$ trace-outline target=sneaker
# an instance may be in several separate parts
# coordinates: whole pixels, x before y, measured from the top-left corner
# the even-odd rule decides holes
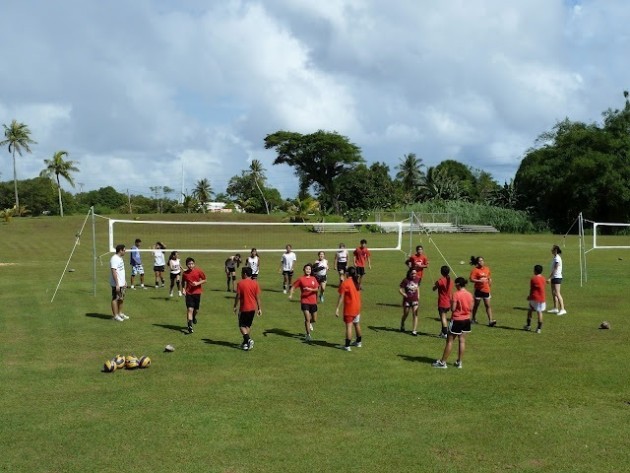
[[[497,323],[497,321],[495,320],[491,321],[490,321],[488,325],[490,327],[495,327]]]
[[[437,368],[443,369],[447,369],[448,368],[446,363],[440,360],[436,360],[433,364],[432,362],[432,367]]]
[[[156,290],[157,288],[158,290],[159,286],[156,282],[155,287]]]
[[[133,284],[132,286],[131,284],[130,289],[135,290],[135,286]]]
[[[147,289],[145,285],[143,284],[142,283],[140,287],[143,289]]]
[[[463,365],[462,367],[462,362],[458,360],[454,364],[455,367],[459,369],[462,369]]]
[[[171,293],[173,292],[169,293],[169,297],[173,297],[173,293]]]
[[[541,333],[541,329],[536,329],[536,333],[539,334]]]
[[[125,315],[127,314],[121,313],[119,315],[122,319],[127,320],[129,319],[129,316]]]
[[[556,313],[556,314],[560,311],[556,308],[554,308],[547,311],[549,313]]]
[[[283,289],[283,294],[287,294],[287,290],[285,289]]]
[[[251,350],[252,349],[254,345],[254,341],[253,339],[249,339],[248,348],[248,350]]]
[[[343,346],[342,349],[348,352],[352,351],[351,350],[351,347],[349,346]]]
[[[309,323],[309,328],[311,332],[315,329],[314,328],[312,324],[313,323]]]
[[[319,299],[322,304],[324,301],[324,296],[320,296],[320,297]]]
[[[188,325],[187,330],[188,328],[188,333],[191,334],[194,332],[192,325]]]
[[[412,330],[411,335],[415,337],[415,336],[419,335],[417,333],[417,331],[413,331]]]
[[[181,297],[182,297],[182,292],[180,291],[178,291],[178,296]]]
[[[354,342],[353,345],[354,346],[358,348],[361,348],[362,346],[362,342]]]
[[[309,342],[312,341],[312,338],[310,334],[306,334],[304,340],[305,342]]]
[[[448,337],[447,333],[442,333],[441,331],[438,335],[438,337],[444,339],[448,338]]]
[[[197,324],[197,319],[195,315],[192,320],[193,324]]]
[[[471,319],[471,323],[474,324],[478,324],[478,321],[475,319]]]
[[[122,322],[125,320],[119,315],[117,315],[113,317],[113,320],[120,322]]]
[[[557,313],[558,316],[566,315],[567,313],[567,311],[563,309],[564,310],[561,310],[558,312]]]
[[[249,350],[249,344],[247,343],[242,343],[241,346],[242,350],[247,351]]]
[[[529,325],[525,325],[523,328],[523,330],[528,331],[532,330],[531,329],[531,326]]]

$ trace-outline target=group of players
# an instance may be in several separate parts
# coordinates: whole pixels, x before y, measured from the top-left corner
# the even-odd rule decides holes
[[[447,368],[446,362],[451,352],[454,339],[458,338],[459,350],[455,366],[461,369],[465,346],[465,337],[477,320],[477,311],[483,300],[489,326],[494,327],[497,323],[492,314],[491,299],[491,273],[482,256],[471,256],[470,263],[473,267],[468,280],[461,277],[451,280],[449,267],[445,265],[440,268],[441,277],[433,284],[432,290],[437,292],[437,306],[441,324],[440,337],[447,340],[442,357],[432,364],[437,368]],[[361,282],[367,268],[371,270],[371,254],[367,246],[367,241],[363,239],[353,253],[353,266],[348,266],[349,254],[343,242],[335,254],[334,267],[339,276],[338,297],[335,314],[343,313],[345,328],[345,343],[342,348],[351,352],[351,346],[362,347],[361,321]],[[261,265],[257,249],[253,248],[244,263],[238,253],[225,260],[226,290],[235,293],[234,307],[243,341],[240,348],[247,351],[253,348],[254,342],[250,335],[254,317],[262,315],[260,295],[261,291],[257,281]],[[318,252],[316,262],[304,264],[303,275],[293,281],[294,269],[297,257],[290,244],[286,246],[280,261],[279,271],[283,277],[283,291],[292,300],[294,291],[300,290],[301,311],[304,317],[305,341],[310,343],[317,318],[317,302],[324,303],[329,265],[323,251]],[[178,253],[173,250],[168,263],[171,279],[170,298],[176,285],[180,296],[185,296],[187,331],[193,333],[197,318],[203,286],[207,281],[205,273],[197,267],[193,257],[186,258],[186,270],[181,270]],[[538,318],[537,333],[541,333],[545,303],[545,284],[551,283],[554,306],[549,312],[566,315],[560,289],[562,278],[561,249],[555,244],[552,249],[553,258],[551,275],[546,281],[542,274],[542,266],[536,265],[530,282],[529,305],[525,330],[531,330],[532,315],[535,311]],[[399,286],[403,310],[399,331],[405,332],[405,324],[410,314],[412,318],[412,336],[418,336],[419,289],[425,270],[430,264],[422,246],[418,245],[414,254],[405,261],[408,271]],[[124,259],[125,245],[118,245],[110,261],[112,296],[112,311],[114,320],[121,321],[129,318],[122,310],[126,285]],[[130,261],[132,269],[131,288],[135,289],[134,278],[140,275],[141,287],[144,288],[144,272],[140,259],[140,239],[136,239],[132,248]],[[165,269],[163,257],[164,245],[157,241],[153,251],[154,258],[155,288],[164,287],[163,273]],[[474,285],[474,296],[465,288],[469,279]],[[236,273],[242,262],[241,280],[237,282]],[[353,328],[356,339],[352,343]]]

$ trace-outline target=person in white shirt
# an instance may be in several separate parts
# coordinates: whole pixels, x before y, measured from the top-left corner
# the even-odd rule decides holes
[[[175,285],[177,285],[178,293],[180,297],[182,296],[181,287],[181,264],[179,256],[177,251],[172,251],[169,257],[168,263],[170,274],[170,288],[169,297],[173,297],[173,290]]]
[[[124,300],[126,285],[125,263],[123,257],[126,251],[125,245],[121,244],[116,246],[116,253],[110,258],[110,284],[112,291],[111,307],[114,320],[121,322],[129,318],[122,311]]]
[[[162,243],[158,241],[155,245],[153,250],[154,262],[155,284],[156,290],[159,286],[159,282],[161,282],[161,287],[164,287],[165,283],[164,279],[165,263],[164,249],[167,248]]]
[[[551,272],[550,276],[547,280],[551,285],[553,301],[554,307],[547,312],[551,313],[555,313],[560,316],[564,315],[568,312],[565,310],[563,298],[561,294],[562,272],[562,259],[560,255],[562,252],[558,245],[553,245],[552,250],[553,258],[551,266]]]
[[[291,288],[294,271],[294,265],[297,259],[296,254],[292,250],[292,245],[286,245],[286,250],[283,254],[281,258],[281,262],[280,269],[283,275],[283,293],[287,295],[287,291]]]
[[[318,258],[313,265],[313,272],[315,277],[319,284],[319,298],[320,302],[324,303],[324,296],[327,280],[327,272],[329,268],[328,262],[323,251],[319,251],[318,254]]]
[[[250,255],[247,259],[245,266],[252,268],[252,273],[251,277],[253,280],[257,280],[259,275],[260,265],[260,258],[257,252],[257,248],[252,248]]]
[[[348,252],[344,243],[339,243],[339,249],[335,255],[334,266],[336,270],[339,274],[339,282],[341,283],[345,278],[345,274],[347,266],[348,258]]]

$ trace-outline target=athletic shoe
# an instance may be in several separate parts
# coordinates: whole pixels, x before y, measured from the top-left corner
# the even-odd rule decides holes
[[[455,367],[459,369],[462,369],[463,366],[461,361],[457,360],[454,364]]]
[[[448,337],[447,333],[442,333],[441,331],[438,335],[438,337],[444,339],[448,338]]]
[[[525,325],[523,328],[523,330],[528,331],[532,330],[531,329],[531,326],[529,325]]]
[[[122,322],[125,320],[119,315],[117,315],[113,317],[113,320],[120,322]]]
[[[140,287],[143,289],[147,289],[147,287],[143,284],[142,283]]]
[[[242,342],[241,347],[244,351],[248,351],[249,349],[249,344],[247,343],[243,343]]]
[[[122,319],[127,320],[129,319],[129,316],[125,315],[127,314],[121,313],[119,315]]]
[[[536,329],[536,333],[539,334],[541,333],[541,329]]]
[[[131,284],[130,289],[135,290],[135,286],[133,284],[132,286]]]
[[[192,320],[193,324],[197,324],[197,319],[195,315]]]
[[[354,346],[358,348],[361,348],[362,346],[362,342],[354,342],[353,345]]]
[[[188,325],[188,333],[191,334],[194,332],[192,325]]]
[[[557,313],[560,311],[556,308],[554,308],[547,311],[549,313]]]
[[[310,334],[306,334],[304,340],[305,342],[309,342],[312,341],[312,338]]]
[[[283,289],[283,294],[287,294],[287,290],[285,289]]]
[[[352,351],[351,350],[351,347],[349,346],[343,346],[342,349],[348,352]]]
[[[558,316],[566,315],[567,313],[567,311],[563,309],[564,310],[561,310],[558,312],[557,313]]]
[[[156,290],[157,288],[158,290],[159,286],[156,282],[155,287]]]
[[[169,297],[173,297],[173,293],[171,293],[173,292],[169,293]]]
[[[412,330],[411,335],[415,337],[415,336],[419,335],[417,333],[417,331],[413,331]]]
[[[433,364],[432,362],[432,367],[437,368],[443,369],[447,369],[448,367],[446,363],[440,360],[436,360]]]
[[[323,303],[324,301],[324,297],[322,296],[320,296],[320,302]]]
[[[249,339],[248,347],[248,351],[249,350],[253,349],[254,344],[254,340],[253,339]]]
[[[496,320],[492,320],[494,321],[490,321],[488,325],[490,327],[492,327],[496,326],[497,322]]]
[[[475,319],[471,319],[471,323],[474,324],[478,324],[478,321]]]
[[[309,323],[309,328],[311,332],[315,330],[314,329],[312,323]]]
[[[178,291],[178,296],[181,297],[182,296],[182,292],[180,291]]]

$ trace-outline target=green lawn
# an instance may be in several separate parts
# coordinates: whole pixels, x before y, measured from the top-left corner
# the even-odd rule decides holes
[[[588,283],[580,287],[578,239],[573,236],[564,241],[565,281],[562,285],[568,316],[546,315],[543,334],[522,331],[532,265],[542,264],[548,276],[551,244],[564,242],[554,235],[423,235],[411,243],[424,245],[431,265],[421,288],[420,337],[398,332],[401,310],[397,287],[405,272],[403,252],[375,252],[363,293],[364,347],[347,353],[337,348],[343,341],[343,323],[334,317],[335,287],[330,287],[311,344],[303,344],[299,302],[290,302],[281,291],[281,277],[277,271],[282,246],[289,240],[298,248],[303,231],[278,236],[278,254],[263,253],[261,280],[264,316],[254,322],[255,349],[248,353],[237,349],[241,340],[232,311],[232,295],[224,291],[223,254],[199,253],[194,258],[209,277],[195,334],[183,335],[185,307],[177,296],[169,300],[167,289],[130,290],[124,306],[131,319],[121,324],[111,321],[107,255],[98,260],[97,295],[92,294],[92,244],[88,225],[73,256],[53,303],[52,297],[85,217],[15,219],[1,225],[0,276],[3,290],[0,294],[0,426],[0,471],[15,472],[228,472],[337,471],[386,472],[627,472],[630,396],[627,361],[630,357],[626,286],[630,278],[630,251],[605,250],[588,253]],[[430,367],[443,350],[431,284],[438,276],[442,252],[458,275],[468,276],[470,255],[482,255],[493,272],[493,307],[498,327],[476,326],[469,336],[463,370],[453,369],[454,352],[445,371]],[[150,355],[154,364],[147,370],[101,372],[103,362],[117,354]],[[106,224],[98,220],[97,253],[106,253]],[[361,238],[378,239],[376,235],[353,234],[340,237],[351,248]],[[315,257],[314,252],[298,253],[298,266]],[[603,320],[610,321],[612,330],[597,330]],[[175,353],[163,353],[165,344],[175,345]],[[150,235],[138,235],[147,243],[157,239]],[[142,255],[149,270],[149,255]]]

